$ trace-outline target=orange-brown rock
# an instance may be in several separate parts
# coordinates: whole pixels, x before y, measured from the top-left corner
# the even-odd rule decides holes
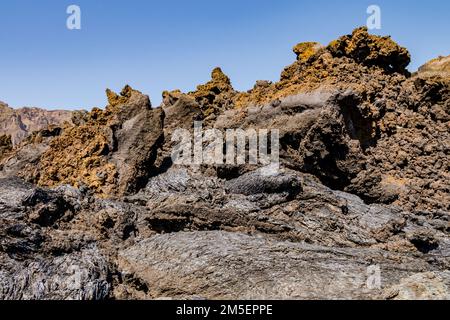
[[[231,84],[229,77],[225,75],[220,68],[215,68],[211,74],[211,80],[204,84],[198,86],[196,91],[188,93],[188,95],[194,98],[199,105],[205,117],[212,115],[216,115],[226,109],[232,107],[232,99],[236,93]]]
[[[152,172],[152,165],[156,158],[157,150],[162,142],[163,136],[163,120],[164,114],[161,109],[152,109],[148,96],[126,86],[119,96],[107,89],[109,105],[103,110],[95,108],[90,112],[84,114],[76,113],[74,121],[76,125],[65,128],[61,134],[50,141],[49,146],[39,158],[35,166],[23,169],[18,175],[41,186],[54,187],[59,185],[66,184],[91,191],[100,196],[109,196],[122,195],[135,191],[146,182],[145,178]]]
[[[4,157],[5,157],[7,153],[11,151],[13,147],[11,139],[11,136],[7,135],[0,135],[0,160]]]
[[[322,45],[316,42],[303,42],[298,44],[293,48],[293,52],[297,55],[297,59],[302,62],[305,62],[315,54],[319,51],[318,50],[322,48]]]
[[[213,70],[210,81],[198,87],[196,91],[185,94],[177,90],[163,93],[162,109],[168,114],[163,130],[166,138],[156,156],[151,150],[151,164],[155,156],[159,169],[170,164],[170,153],[173,145],[170,140],[173,130],[180,128],[191,129],[194,120],[205,120],[204,126],[223,129],[236,127],[277,128],[281,130],[282,156],[291,168],[313,174],[329,187],[355,193],[368,202],[392,203],[406,208],[423,210],[448,209],[449,199],[448,165],[449,161],[449,87],[445,77],[448,59],[442,58],[431,61],[412,77],[406,68],[410,60],[409,53],[390,38],[370,35],[366,28],[357,28],[350,34],[339,38],[325,47],[313,42],[301,43],[295,46],[296,61],[283,71],[279,82],[258,81],[252,90],[245,92],[235,92],[229,79],[219,67]],[[123,194],[136,189],[150,173],[139,164],[145,159],[125,160],[127,152],[135,147],[118,150],[116,141],[121,127],[134,118],[136,108],[122,107],[129,104],[149,105],[142,96],[127,86],[120,95],[107,90],[109,105],[104,111],[95,108],[91,113],[75,112],[71,120],[75,125],[65,129],[52,140],[48,151],[45,142],[47,138],[38,135],[33,138],[39,144],[29,144],[16,153],[21,157],[10,157],[4,166],[4,171],[13,172],[21,171],[24,177],[45,186],[52,186],[67,183],[77,186],[87,186],[99,195]],[[127,132],[131,139],[143,138],[152,134],[141,132],[143,127],[137,126]],[[130,145],[125,136],[120,135],[124,145]],[[128,175],[138,176],[135,182],[132,178],[121,179]]]
[[[361,27],[353,31],[352,35],[346,35],[330,43],[327,49],[336,57],[347,56],[360,63],[370,66],[374,65],[379,66],[390,72],[398,72],[402,73],[406,72],[406,68],[409,64],[411,59],[410,55],[407,49],[400,46],[388,36],[382,37],[369,34],[366,27]]]
[[[243,299],[404,299],[409,298],[444,299],[449,297],[450,279],[450,176],[450,93],[444,58],[432,61],[413,76],[406,70],[409,54],[389,38],[369,35],[365,28],[360,28],[324,47],[311,43],[298,44],[294,50],[298,59],[284,71],[279,82],[257,81],[253,89],[244,93],[235,92],[228,77],[216,68],[210,81],[187,95],[177,90],[163,93],[163,103],[159,109],[151,109],[149,98],[128,86],[119,94],[107,90],[109,105],[103,110],[73,112],[72,125],[52,126],[32,134],[0,160],[0,287],[0,299]],[[171,163],[172,135],[179,128],[192,130],[194,120],[205,120],[204,127],[223,131],[231,128],[279,130],[280,156],[279,170],[268,173],[261,164],[187,165]],[[367,276],[378,269],[382,272],[381,288],[368,288]],[[10,149],[10,138],[2,137],[0,145]],[[18,175],[41,186],[21,181]],[[74,279],[80,279],[82,284],[74,286]]]
[[[448,210],[450,203],[450,186],[448,176],[450,130],[449,125],[449,86],[447,78],[448,58],[438,58],[423,66],[413,78],[406,69],[410,59],[408,51],[389,38],[370,35],[365,28],[358,28],[352,33],[332,42],[324,49],[313,43],[302,43],[293,48],[298,60],[283,71],[280,81],[275,83],[260,82],[249,92],[239,93],[233,98],[235,107],[241,109],[231,123],[227,121],[225,126],[233,127],[238,125],[267,126],[281,129],[288,160],[299,170],[311,172],[332,188],[343,189],[359,195],[367,201],[391,203],[411,209],[433,210],[439,208]],[[296,114],[294,119],[285,115],[294,105],[306,115]],[[259,116],[253,111],[250,118],[248,110],[264,110]],[[327,97],[335,98],[337,93],[338,101],[327,101]],[[265,116],[264,112],[271,114],[283,113],[276,116]]]
[[[376,87],[380,90],[380,83],[394,79],[398,82],[404,80],[407,74],[406,67],[410,61],[410,53],[404,48],[399,46],[389,37],[382,37],[371,35],[367,32],[367,28],[363,27],[354,30],[352,34],[344,36],[332,42],[325,48],[314,42],[299,43],[293,50],[297,57],[297,61],[285,68],[281,75],[280,81],[266,86],[257,86],[248,92],[240,93],[234,97],[235,107],[244,107],[250,105],[261,105],[268,104],[288,96],[308,92],[320,88],[327,87],[331,90],[342,89],[350,89],[364,93],[366,87]]]

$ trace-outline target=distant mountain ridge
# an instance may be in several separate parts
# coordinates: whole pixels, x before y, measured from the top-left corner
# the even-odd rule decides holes
[[[12,145],[17,145],[30,134],[35,131],[41,130],[50,125],[58,125],[63,123],[66,121],[71,122],[72,111],[56,110],[49,110],[33,107],[27,107],[16,109],[11,108],[5,103],[0,101],[0,136],[4,135],[11,136]]]
[[[442,77],[449,78],[450,78],[450,56],[441,56],[439,57],[434,59],[428,62],[419,68],[419,73],[429,75],[438,75]]]

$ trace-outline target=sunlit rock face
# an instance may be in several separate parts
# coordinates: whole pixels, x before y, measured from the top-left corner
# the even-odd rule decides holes
[[[149,97],[127,85],[119,94],[107,90],[108,105],[104,108],[70,113],[70,121],[40,127],[18,145],[12,132],[0,131],[0,299],[156,299],[160,298],[211,299],[448,299],[450,284],[450,143],[450,105],[448,56],[430,61],[412,75],[407,68],[411,58],[408,51],[389,38],[370,35],[366,28],[359,28],[325,46],[314,42],[303,42],[294,47],[294,63],[283,70],[278,82],[258,80],[253,88],[245,92],[235,91],[230,78],[218,67],[212,71],[210,80],[188,93],[178,90],[164,91],[162,105],[152,108]],[[173,138],[177,129],[193,134],[195,121],[201,121],[204,130],[279,130],[279,169],[268,174],[263,164],[175,164],[171,157],[175,144]],[[15,117],[15,111],[3,105],[2,117]]]

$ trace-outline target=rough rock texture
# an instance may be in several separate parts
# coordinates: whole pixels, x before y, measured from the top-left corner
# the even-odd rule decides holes
[[[64,195],[60,192],[48,192],[34,187],[18,180],[0,180],[0,299],[103,299],[109,296],[110,286],[108,279],[109,267],[106,257],[102,256],[93,240],[89,239],[89,235],[61,229],[54,225],[70,219],[76,209],[75,201],[72,197]]]
[[[372,250],[338,249],[305,244],[275,241],[237,233],[216,231],[210,232],[177,233],[153,237],[119,253],[119,267],[126,273],[143,280],[148,286],[148,297],[170,296],[176,298],[233,299],[257,299],[263,297],[267,299],[360,299],[380,298],[380,290],[367,288],[367,274],[368,262],[379,265],[383,271],[383,282],[388,285],[396,282],[399,277],[422,270],[426,266],[414,260],[380,251]],[[435,290],[440,294],[448,292],[443,284]]]
[[[138,190],[146,180],[151,172],[150,168],[156,158],[158,145],[162,143],[163,137],[162,131],[164,114],[161,109],[153,110],[148,97],[126,86],[120,96],[108,90],[107,93],[110,104],[104,110],[94,109],[88,113],[75,113],[73,121],[75,125],[66,128],[50,142],[47,148],[37,151],[36,159],[26,167],[19,170],[18,175],[38,185],[51,187],[63,184],[67,184],[81,188],[85,188],[101,196],[123,195]],[[7,167],[14,167],[17,157],[13,156],[3,164]],[[31,144],[36,144],[35,140],[25,144],[25,149]]]
[[[230,79],[224,74],[220,68],[215,68],[212,72],[210,81],[205,84],[198,86],[196,91],[189,93],[189,95],[195,99],[199,104],[202,111],[205,117],[219,113],[225,109],[231,107],[231,99],[236,93],[232,87]]]
[[[358,62],[370,66],[374,65],[383,67],[387,72],[396,72],[405,73],[407,67],[410,62],[410,55],[407,49],[400,46],[389,37],[381,37],[368,35],[367,28],[360,28],[353,31],[352,36],[344,36],[335,41],[331,42],[328,48],[335,57],[344,56],[349,57]]]
[[[351,298],[374,299],[386,298],[384,291],[399,284],[400,280],[424,272],[442,272],[450,267],[450,243],[448,235],[448,216],[429,218],[381,205],[366,205],[358,197],[326,188],[313,177],[288,170],[276,177],[264,177],[257,171],[246,175],[246,179],[227,180],[210,177],[181,168],[171,168],[167,172],[150,179],[147,187],[137,194],[119,201],[104,200],[82,194],[79,190],[66,186],[51,190],[39,189],[18,180],[0,180],[1,243],[0,276],[3,298],[82,298],[89,299],[112,298],[294,298]],[[382,287],[372,288],[367,286],[369,266],[378,266],[381,270]],[[298,186],[286,192],[286,180]],[[52,283],[58,283],[57,289],[52,289]],[[272,186],[263,189],[258,184]]]
[[[37,165],[41,156],[49,147],[51,140],[55,137],[60,135],[63,128],[51,126],[46,129],[34,132],[19,145],[9,152],[3,154],[0,158],[1,162],[0,163],[0,178],[19,176],[23,170],[33,170],[33,167]]]
[[[11,151],[13,147],[11,137],[10,135],[0,135],[0,159],[6,156],[7,153]]]
[[[72,111],[54,110],[45,110],[37,108],[28,108],[12,109],[6,104],[0,101],[0,135],[7,135],[11,136],[11,140],[14,146],[18,144],[33,132],[43,129],[50,125],[61,125],[65,122],[70,122]]]
[[[449,170],[450,158],[449,142],[450,124],[449,93],[450,83],[442,63],[433,75],[422,71],[411,78],[405,68],[409,60],[409,53],[387,37],[382,38],[369,35],[365,28],[359,28],[349,35],[332,42],[327,48],[321,48],[313,44],[301,44],[293,48],[297,55],[306,50],[308,58],[301,58],[283,72],[280,83],[259,85],[247,93],[238,93],[234,99],[237,105],[246,107],[224,112],[214,124],[215,128],[278,128],[281,132],[281,141],[284,155],[291,168],[312,173],[320,178],[323,183],[335,189],[345,190],[359,195],[369,202],[389,203],[403,206],[410,210],[449,210],[450,200]],[[436,65],[435,61],[428,65]]]
[[[0,140],[0,219],[0,299],[146,299],[169,298],[204,299],[448,299],[450,294],[450,175],[450,96],[447,58],[434,59],[414,74],[408,73],[409,52],[389,38],[370,35],[365,28],[359,28],[324,47],[314,42],[297,44],[293,49],[298,59],[283,71],[279,82],[260,81],[248,92],[235,92],[229,78],[218,68],[213,70],[211,81],[186,94],[178,90],[164,92],[162,105],[152,110],[148,97],[127,86],[119,95],[107,90],[109,105],[104,109],[73,113],[72,124],[45,128],[32,134],[13,149],[8,135]],[[205,129],[280,130],[280,169],[269,175],[263,165],[179,165],[172,163],[171,154],[177,141],[172,141],[176,129],[193,130],[193,122],[202,120]]]
[[[384,293],[384,297],[388,299],[401,300],[450,300],[448,284],[450,284],[450,274],[448,271],[437,274],[432,272],[416,274],[410,277],[401,280],[399,284],[390,288]]]

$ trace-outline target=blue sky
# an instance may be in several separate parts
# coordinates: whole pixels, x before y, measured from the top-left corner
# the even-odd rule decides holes
[[[335,0],[226,0],[222,1],[190,0],[163,1],[141,0],[39,0],[5,0],[0,2],[0,56],[0,99],[14,107],[33,106],[68,109],[102,107],[106,104],[104,89],[109,88],[119,91],[126,83],[150,95],[154,106],[160,103],[162,91],[168,89],[194,90],[195,86],[208,80],[213,67],[220,66],[230,77],[236,90],[248,90],[257,79],[278,80],[281,69],[295,60],[291,49],[296,43],[304,41],[317,41],[325,44],[341,35],[350,33],[357,26],[365,25],[367,17],[366,10],[370,4],[380,5],[382,12],[382,29],[376,33],[388,35],[411,51],[413,61],[409,69],[413,70],[435,56],[450,54],[450,1],[444,0],[410,1],[404,0]],[[82,13],[82,30],[71,30],[66,29],[66,8],[72,4],[80,5]]]

